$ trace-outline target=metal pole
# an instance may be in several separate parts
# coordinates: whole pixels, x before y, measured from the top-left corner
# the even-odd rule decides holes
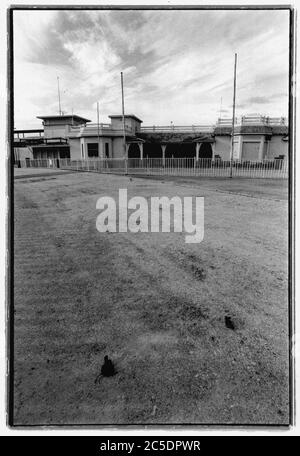
[[[123,130],[123,146],[125,165],[125,174],[127,174],[127,159],[126,146],[126,142],[125,123],[125,116],[124,111],[125,113],[124,104],[124,97],[123,78],[123,72],[121,72],[121,82],[122,100],[122,112]]]
[[[99,123],[99,102],[97,102],[97,125],[98,141],[98,155],[100,158],[100,140]]]
[[[61,111],[61,107],[60,92],[59,81],[59,77],[57,77],[58,89],[58,94],[59,110],[59,115],[62,115]]]
[[[234,76],[234,81],[233,100],[233,108],[232,127],[231,147],[230,164],[230,178],[232,178],[233,155],[234,145],[234,139],[235,119],[235,112],[236,92],[236,73],[237,59],[237,55],[235,52]]]

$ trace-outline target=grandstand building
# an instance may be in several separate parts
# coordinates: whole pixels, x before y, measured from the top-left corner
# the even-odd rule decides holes
[[[38,116],[42,121],[43,128],[32,130],[14,130],[14,158],[16,162],[20,160],[45,158],[50,159],[65,158],[86,160],[100,158],[124,158],[124,139],[123,120],[121,115],[109,115],[110,123],[104,124],[96,124],[87,119],[77,115],[56,115],[52,116]],[[126,158],[181,158],[185,157],[198,159],[203,158],[212,159],[229,160],[231,151],[231,136],[232,130],[231,119],[219,119],[215,125],[166,126],[142,126],[142,121],[136,115],[125,115]],[[236,124],[234,132],[234,142],[233,159],[238,160],[261,161],[279,159],[288,159],[288,126],[285,118],[273,118],[257,115],[251,115],[236,119]]]

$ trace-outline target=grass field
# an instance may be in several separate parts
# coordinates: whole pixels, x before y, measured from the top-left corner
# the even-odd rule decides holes
[[[287,183],[281,180],[156,178],[141,178],[83,173],[39,173],[35,178],[29,170],[20,170],[15,182],[15,330],[14,421],[15,425],[88,424],[178,424],[182,423],[245,424],[285,424],[289,423],[288,406],[287,196]],[[117,196],[118,188],[128,188],[128,196],[205,196],[205,233],[201,244],[185,244],[182,233],[99,233],[96,229],[96,201],[101,196]],[[106,353],[116,363],[117,375],[95,382]],[[224,316],[230,316],[235,326],[235,330],[225,327]]]

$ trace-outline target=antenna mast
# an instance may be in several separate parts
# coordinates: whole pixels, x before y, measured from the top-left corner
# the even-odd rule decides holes
[[[221,121],[222,111],[222,98],[221,96],[220,105],[220,117],[219,115]]]
[[[62,113],[61,108],[60,91],[59,82],[59,77],[57,76],[58,92],[58,96],[59,110],[59,114],[61,117]]]

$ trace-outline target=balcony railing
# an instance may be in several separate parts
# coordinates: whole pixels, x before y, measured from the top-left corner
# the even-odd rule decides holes
[[[213,132],[214,128],[214,125],[201,125],[181,126],[177,126],[173,125],[169,126],[158,126],[155,125],[151,126],[145,126],[140,128],[140,131],[146,133],[150,132],[159,133],[167,132],[168,133],[173,133],[171,132],[178,133],[204,133],[202,132],[208,133]]]
[[[70,131],[73,132],[79,132],[83,130],[98,129],[98,124],[96,123],[93,123],[86,125],[70,126]],[[99,123],[99,129],[111,129],[111,124],[109,124]]]
[[[71,126],[70,129],[70,133],[78,134],[78,133],[82,134],[83,133],[89,133],[98,134],[98,130],[101,135],[102,132],[106,133],[111,132],[118,132],[123,131],[123,129],[121,125],[120,128],[117,128],[111,124],[105,123],[99,123],[99,125],[96,123],[91,123],[87,125],[75,126]],[[134,134],[135,130],[129,126],[125,124],[125,130],[127,133]]]
[[[31,130],[33,131],[14,131],[14,139],[16,140],[20,139],[19,140],[35,138],[40,138],[44,136],[44,131],[42,130],[35,130],[37,131]]]
[[[277,126],[287,126],[288,124],[286,117],[272,117],[257,115],[249,116],[244,116],[235,119],[235,125],[250,125],[254,126],[254,125]],[[228,126],[228,127],[232,126],[232,118],[219,118],[217,122],[216,126]]]

